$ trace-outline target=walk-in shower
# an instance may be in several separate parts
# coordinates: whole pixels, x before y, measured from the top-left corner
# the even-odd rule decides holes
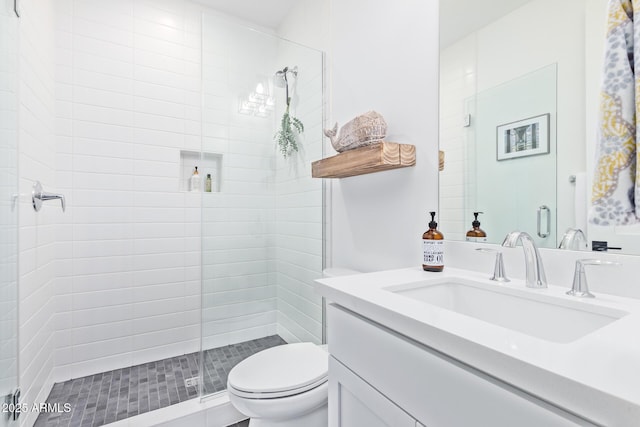
[[[312,281],[321,276],[323,252],[323,193],[321,180],[311,179],[310,162],[322,158],[323,96],[323,53],[253,29],[188,1],[168,0],[163,2],[76,0],[53,3],[56,40],[45,107],[36,111],[56,122],[50,134],[48,177],[20,173],[26,186],[38,178],[45,189],[65,196],[66,210],[47,202],[39,212],[25,211],[51,242],[46,289],[52,320],[33,343],[44,341],[24,361],[32,371],[23,399],[72,406],[69,411],[22,414],[25,425],[49,426],[102,425],[224,391],[229,370],[248,355],[275,345],[302,341],[321,343],[323,326],[322,302],[313,290]],[[287,112],[304,124],[304,132],[295,135],[297,150],[283,156],[275,136]],[[10,341],[4,330],[16,325],[0,317],[3,344]],[[49,19],[27,7],[22,19]],[[196,167],[202,180],[189,180]],[[16,192],[14,187],[2,188],[2,194]],[[23,199],[19,209],[31,208]],[[31,23],[26,28],[47,27]]]

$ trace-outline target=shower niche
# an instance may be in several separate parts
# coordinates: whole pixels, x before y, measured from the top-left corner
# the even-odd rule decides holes
[[[200,191],[204,192],[207,175],[211,175],[212,182],[211,193],[219,193],[221,190],[222,165],[223,155],[218,153],[190,151],[180,150],[179,190],[185,192],[191,192],[190,179],[196,166],[198,167],[198,171],[201,178],[200,183]]]

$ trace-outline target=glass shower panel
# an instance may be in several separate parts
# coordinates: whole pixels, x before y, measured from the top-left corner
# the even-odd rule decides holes
[[[555,248],[557,244],[556,233],[556,166],[557,152],[556,145],[557,64],[552,64],[536,71],[483,91],[467,102],[476,109],[471,125],[467,129],[467,140],[473,147],[467,146],[469,153],[476,153],[469,159],[476,162],[467,167],[471,179],[467,181],[465,190],[467,205],[465,224],[471,224],[473,211],[483,211],[482,228],[488,235],[488,242],[500,244],[507,233],[513,230],[527,231],[533,237],[539,247]],[[515,138],[507,139],[508,132],[522,134],[517,143],[523,146],[513,148]],[[530,143],[539,147],[529,148]]]
[[[322,276],[323,248],[323,180],[311,178],[311,162],[323,158],[323,73],[324,69],[322,53],[304,46],[279,39],[278,50],[278,60],[281,68],[285,66],[298,66],[298,75],[294,80],[292,102],[294,114],[304,123],[305,131],[298,155],[285,159],[276,148],[275,193],[275,280],[277,292],[277,332],[286,342],[313,342],[319,344],[322,340],[322,298],[314,292],[313,281]],[[285,90],[276,91],[276,102],[275,127],[279,126],[285,104]]]
[[[13,1],[0,0],[0,402],[4,403],[17,387],[17,206],[16,199],[18,192],[17,159],[17,18],[13,11]],[[1,411],[0,416],[0,427],[6,426],[10,423],[7,411]]]
[[[212,191],[202,193],[202,359],[204,366],[201,379],[203,395],[225,390],[228,371],[244,358],[262,349],[287,342],[307,341],[320,343],[322,339],[322,301],[313,291],[313,280],[321,276],[323,235],[322,182],[311,178],[311,161],[322,158],[323,96],[323,53],[237,24],[215,15],[203,15],[203,83],[202,150],[199,161],[205,166],[203,178],[210,174],[213,181]],[[273,137],[280,128],[289,90],[290,113],[303,123],[304,131],[297,140],[299,149],[285,159]]]

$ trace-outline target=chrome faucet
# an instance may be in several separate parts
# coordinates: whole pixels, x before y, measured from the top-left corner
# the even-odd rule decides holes
[[[501,246],[512,248],[516,247],[517,243],[521,240],[524,251],[526,271],[526,286],[532,288],[547,288],[547,283],[541,257],[533,239],[527,232],[514,231],[507,234]]]
[[[581,229],[577,228],[568,228],[564,234],[562,238],[558,248],[560,249],[577,250],[582,251],[587,250],[588,246],[586,237]]]

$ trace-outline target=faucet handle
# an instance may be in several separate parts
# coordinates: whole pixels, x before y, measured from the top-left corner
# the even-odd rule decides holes
[[[584,266],[591,265],[620,265],[620,263],[611,261],[606,261],[598,259],[580,259],[576,261],[572,290],[565,292],[569,295],[581,298],[594,298],[595,296],[589,292],[585,270]]]
[[[36,181],[33,186],[32,195],[32,205],[35,211],[39,212],[42,206],[43,202],[51,200],[61,200],[61,205],[62,211],[64,212],[66,208],[66,203],[64,195],[44,192],[41,184],[39,181]]]
[[[502,252],[497,250],[486,248],[477,248],[476,251],[491,253],[496,253],[495,263],[493,276],[489,279],[494,281],[506,283],[511,281],[507,278],[505,269],[504,264]]]

